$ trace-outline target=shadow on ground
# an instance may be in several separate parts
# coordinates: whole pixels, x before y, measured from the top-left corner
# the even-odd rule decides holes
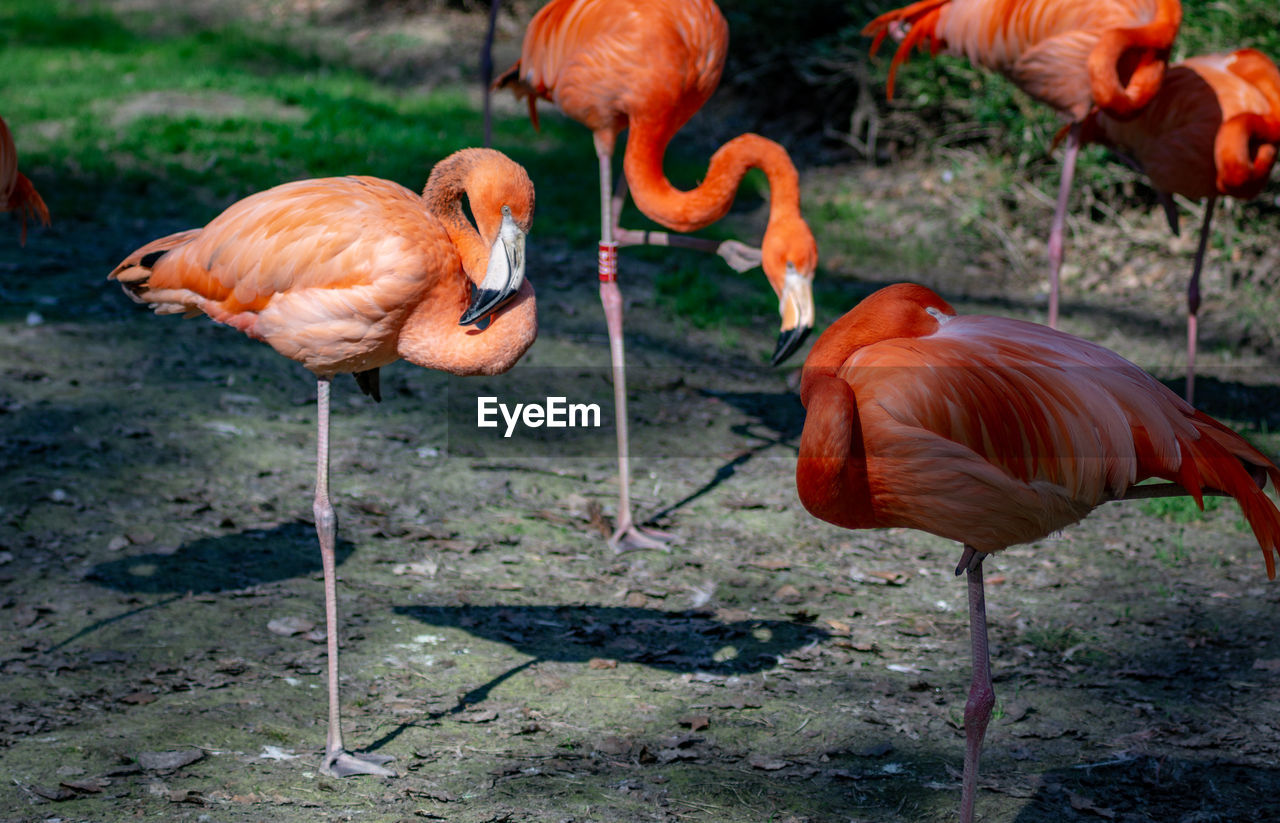
[[[314,526],[299,520],[270,529],[252,529],[232,534],[195,540],[170,553],[156,552],[125,557],[97,564],[87,579],[117,590],[133,593],[206,593],[234,590],[291,578],[304,577],[322,570]],[[335,548],[336,561],[340,566],[354,551],[353,543],[339,538]]]
[[[689,672],[700,671],[724,675],[756,672],[777,666],[779,656],[825,639],[829,634],[821,628],[794,622],[760,619],[723,621],[713,612],[696,610],[673,612],[634,607],[568,606],[471,606],[449,607],[397,606],[395,612],[434,627],[456,627],[488,640],[509,644],[522,653],[557,662],[587,662],[597,658],[637,663],[668,671]]]

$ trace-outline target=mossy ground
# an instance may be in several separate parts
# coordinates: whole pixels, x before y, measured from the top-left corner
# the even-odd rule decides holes
[[[244,181],[192,179],[176,168],[155,167],[94,199],[119,164],[116,146],[91,174],[49,148],[61,131],[18,139],[57,222],[1,249],[0,537],[0,819],[254,821],[915,821],[955,817],[969,643],[963,583],[952,576],[958,547],[914,531],[846,532],[809,518],[794,495],[794,455],[803,416],[787,370],[768,369],[773,321],[762,276],[736,276],[693,254],[622,253],[638,447],[635,489],[639,510],[684,540],[669,554],[611,555],[599,533],[617,494],[608,451],[583,456],[456,457],[440,377],[400,363],[384,370],[384,403],[374,406],[344,379],[334,389],[333,490],[338,513],[344,725],[350,746],[396,755],[396,780],[330,780],[315,774],[324,735],[323,645],[311,629],[281,635],[279,620],[323,623],[319,561],[310,520],[314,449],[314,381],[264,346],[203,320],[152,317],[103,277],[131,247],[212,214]],[[987,820],[1272,820],[1280,790],[1280,644],[1271,628],[1280,599],[1233,504],[1208,510],[1113,504],[1054,539],[1009,551],[987,564],[998,707],[985,754],[979,812]],[[1041,318],[1039,211],[1013,216],[965,205],[1001,176],[998,168],[921,162],[888,168],[807,167],[805,199],[820,215],[819,329],[880,282],[914,278],[940,289],[962,309]],[[594,193],[589,141],[550,115],[552,137],[519,146],[545,200],[528,247],[541,318],[541,338],[509,380],[561,365],[604,367],[608,354],[592,277]],[[1132,214],[1151,241],[1128,253],[1121,232],[1084,223],[1072,240],[1065,327],[1115,348],[1178,386],[1179,288],[1189,257]],[[1278,454],[1277,349],[1225,282],[1213,282],[1202,403]],[[691,278],[672,268],[692,270],[729,298],[704,312],[676,301]],[[461,87],[444,95],[462,133],[476,134],[475,97]],[[204,757],[174,770],[144,767],[143,753],[193,749]],[[556,170],[580,161],[578,197],[538,170],[541,157]],[[386,89],[384,121],[397,119],[397,94],[426,111],[425,92]],[[181,19],[150,28],[182,41],[208,23]],[[733,217],[733,232],[758,237],[761,215],[751,206]],[[129,207],[149,190],[173,198],[190,182],[197,197]],[[510,108],[498,133],[515,145],[524,125]],[[1124,257],[1133,283],[1099,276]],[[70,177],[71,213],[58,210],[61,174]],[[346,25],[319,18],[317,43]]]

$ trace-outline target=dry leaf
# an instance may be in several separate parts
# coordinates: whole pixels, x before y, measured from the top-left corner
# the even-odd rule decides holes
[[[267,626],[268,630],[278,635],[291,636],[311,631],[315,626],[315,622],[300,617],[290,616],[271,620]]]
[[[754,768],[769,771],[779,770],[788,766],[788,761],[767,755],[761,754],[752,754],[747,759],[747,764]]]
[[[141,752],[137,758],[139,764],[144,770],[153,771],[172,771],[200,760],[204,757],[204,751],[197,749],[180,750],[159,752]]]
[[[612,659],[598,658],[593,658],[588,661],[588,668],[594,670],[603,670],[616,669],[618,664],[616,660]]]
[[[158,699],[156,695],[148,692],[144,692],[138,691],[119,698],[119,702],[134,705],[145,705],[154,702]]]
[[[775,593],[773,597],[774,600],[785,604],[794,605],[805,601],[805,596],[794,586],[790,584],[784,584]]]
[[[706,715],[688,715],[677,720],[680,725],[689,727],[691,731],[695,732],[709,727],[710,723],[710,718]]]
[[[472,723],[483,723],[490,722],[496,719],[499,715],[497,711],[493,709],[485,709],[487,710],[471,711],[465,712],[458,718],[459,722]]]

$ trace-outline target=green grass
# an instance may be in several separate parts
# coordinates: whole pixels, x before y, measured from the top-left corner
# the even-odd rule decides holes
[[[202,221],[234,199],[290,179],[343,174],[373,174],[419,188],[437,159],[462,147],[481,144],[482,118],[461,89],[439,88],[428,95],[381,82],[352,67],[288,44],[278,32],[239,25],[197,26],[155,34],[87,3],[4,0],[0,2],[0,76],[5,77],[5,116],[15,132],[22,163],[60,219],[92,219],[107,204],[143,218],[163,216]],[[556,224],[581,225],[595,214],[565,189],[595,184],[589,134],[577,125],[552,117],[537,136],[522,117],[497,120],[494,143],[528,168],[536,183],[554,178],[571,184],[539,186],[539,215]]]
[[[1223,497],[1205,497],[1203,511],[1191,497],[1172,497],[1170,498],[1156,498],[1138,501],[1139,508],[1148,516],[1178,523],[1187,523],[1204,519],[1208,513],[1215,511],[1223,504]]]
[[[0,0],[0,74],[7,120],[15,134],[21,165],[45,198],[58,225],[130,221],[106,265],[153,236],[142,225],[158,218],[180,227],[202,225],[235,200],[289,180],[345,174],[373,174],[419,190],[434,163],[454,150],[482,144],[482,117],[471,84],[421,89],[421,81],[385,80],[330,44],[322,48],[284,28],[203,21],[177,13],[158,22],[73,0]],[[538,206],[530,243],[552,238],[579,248],[593,246],[599,235],[596,162],[589,131],[543,104],[541,131],[535,133],[523,110],[495,117],[493,145],[526,167],[535,183]],[[699,327],[743,325],[777,310],[768,289],[756,281],[758,271],[739,279],[717,259],[666,250],[639,250],[633,252],[673,266],[662,275],[658,298],[665,307]],[[684,189],[697,184],[706,170],[707,152],[678,138],[665,166],[673,182]],[[747,175],[734,208],[739,212],[760,209],[768,192],[762,173]],[[717,282],[738,279],[753,287],[727,299],[717,299]],[[629,205],[623,224],[640,228],[655,226]],[[735,228],[719,224],[699,234],[730,237]],[[361,48],[404,48],[373,39]]]

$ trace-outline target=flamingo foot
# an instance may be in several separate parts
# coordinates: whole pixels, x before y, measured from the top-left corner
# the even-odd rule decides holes
[[[655,550],[670,553],[672,544],[682,542],[677,536],[661,530],[641,527],[635,524],[628,519],[615,530],[608,542],[616,555],[632,551]]]
[[[344,777],[360,775],[370,775],[382,777],[395,777],[397,773],[383,767],[383,764],[393,761],[395,756],[364,753],[353,753],[340,749],[327,753],[320,767],[321,773],[333,777]]]
[[[723,241],[717,246],[715,253],[721,257],[735,272],[743,273],[762,265],[762,251],[758,248],[749,246],[738,241],[730,239]]]

